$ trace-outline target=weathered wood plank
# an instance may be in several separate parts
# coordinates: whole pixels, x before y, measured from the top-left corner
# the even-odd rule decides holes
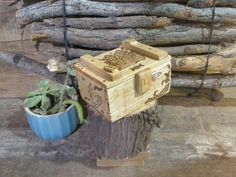
[[[127,166],[125,167],[134,166],[144,166],[144,161],[148,159],[148,155],[150,155],[146,152],[142,152],[140,153],[136,156],[132,158],[128,159],[115,160],[107,159],[109,160],[105,159],[97,159],[97,166],[100,167],[123,167]]]
[[[0,86],[0,97],[3,98],[25,97],[27,92],[28,92],[37,88],[40,80],[45,79],[44,77],[32,73],[28,73],[28,72],[21,69],[16,68],[13,66],[6,64],[5,63],[1,61],[0,64],[0,81],[1,79]]]
[[[21,30],[18,26],[17,28],[15,16],[16,8],[12,6],[8,6],[8,5],[10,2],[6,3],[1,3],[0,8],[0,22],[1,26],[0,31],[0,41],[7,41],[16,40],[21,38]]]

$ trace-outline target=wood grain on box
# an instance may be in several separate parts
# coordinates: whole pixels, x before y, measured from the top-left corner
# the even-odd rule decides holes
[[[170,88],[171,67],[170,56],[164,51],[145,45],[133,40],[128,40],[123,42],[121,47],[111,51],[93,57],[89,55],[82,56],[79,62],[75,64],[81,94],[84,100],[103,116],[104,118],[113,122],[118,120],[145,106],[168,92]]]

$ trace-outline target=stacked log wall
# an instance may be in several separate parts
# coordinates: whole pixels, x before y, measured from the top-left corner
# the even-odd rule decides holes
[[[230,84],[216,84],[212,83],[212,86],[233,86],[235,82],[231,82],[236,70],[236,48],[235,44],[236,36],[236,1],[232,0],[216,0],[215,16],[214,23],[212,41],[213,44],[210,49],[208,45],[213,6],[213,0],[200,1],[194,0],[155,0],[151,1],[139,0],[130,0],[125,2],[120,0],[101,0],[97,1],[93,0],[66,0],[68,38],[69,46],[69,53],[71,58],[77,58],[84,54],[88,54],[95,55],[118,47],[122,41],[128,38],[134,38],[139,41],[165,50],[173,56],[172,61],[173,78],[184,76],[185,79],[198,82],[200,75],[204,70],[209,49],[210,55],[210,66],[207,74],[221,74],[223,77],[231,79]],[[48,43],[53,44],[46,50],[50,53],[56,56],[64,56],[63,42],[64,44],[63,31],[62,4],[62,0],[57,1],[44,1],[32,4],[17,11],[16,16],[18,26],[30,28],[31,39],[37,43]],[[198,84],[172,84],[177,87],[179,86],[194,87]],[[215,75],[216,80],[220,78],[219,75]],[[224,75],[233,75],[226,77]],[[41,49],[39,44],[39,50]]]

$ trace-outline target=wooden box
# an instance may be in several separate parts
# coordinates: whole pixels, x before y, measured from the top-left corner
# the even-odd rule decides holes
[[[171,56],[164,51],[143,44],[133,40],[128,40],[123,42],[120,48],[93,57],[89,55],[85,55],[80,58],[79,62],[75,64],[75,68],[77,75],[81,95],[84,100],[105,118],[113,122],[118,120],[124,117],[154,101],[168,92],[170,88],[171,70]]]

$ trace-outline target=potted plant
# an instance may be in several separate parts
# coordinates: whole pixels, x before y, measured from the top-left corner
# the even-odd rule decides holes
[[[65,84],[63,85],[51,82],[48,80],[42,80],[39,85],[39,89],[28,93],[24,103],[27,118],[30,126],[34,132],[37,136],[46,140],[57,140],[62,139],[66,137],[72,133],[77,127],[78,123],[82,124],[84,122],[83,117],[83,111],[81,105],[76,101],[72,100],[73,97],[76,97],[76,90],[72,87],[70,87]]]

